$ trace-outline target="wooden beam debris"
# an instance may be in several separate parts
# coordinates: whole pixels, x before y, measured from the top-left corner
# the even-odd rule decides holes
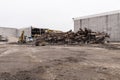
[[[106,38],[110,38],[110,37],[107,33],[101,32],[94,32],[90,29],[85,28],[83,29],[80,28],[79,31],[75,32],[71,32],[73,31],[71,30],[67,32],[55,33],[47,33],[43,34],[36,39],[37,44],[40,43],[45,42],[49,44],[104,44],[106,40]]]

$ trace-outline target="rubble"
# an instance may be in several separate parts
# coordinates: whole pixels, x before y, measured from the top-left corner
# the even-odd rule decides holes
[[[82,29],[80,28],[78,32],[72,32],[72,30],[68,31],[69,32],[54,33],[47,33],[43,34],[36,39],[36,44],[40,43],[45,42],[49,44],[104,44],[107,38],[111,38],[110,37],[107,33],[103,32],[94,32],[91,30],[86,28]]]

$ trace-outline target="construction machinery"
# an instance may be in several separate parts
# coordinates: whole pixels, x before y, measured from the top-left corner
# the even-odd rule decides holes
[[[26,43],[26,38],[24,34],[24,31],[22,31],[21,36],[19,38],[18,43],[22,44],[25,43]]]
[[[46,32],[49,33],[62,33],[62,31],[56,30],[46,29]]]

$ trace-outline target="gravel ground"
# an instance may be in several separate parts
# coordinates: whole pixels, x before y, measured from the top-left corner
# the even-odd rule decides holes
[[[17,45],[5,44],[1,44],[0,47],[0,80],[120,80],[120,45],[116,44],[104,45],[94,45],[74,46],[58,45],[60,46],[39,46],[37,47],[29,45]]]

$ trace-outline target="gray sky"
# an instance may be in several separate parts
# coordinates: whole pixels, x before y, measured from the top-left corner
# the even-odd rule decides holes
[[[12,27],[17,28],[28,27],[32,25],[32,26],[37,27],[41,27],[45,28],[56,29],[64,31],[69,31],[67,30],[73,29],[73,22],[72,18],[77,17],[84,16],[88,15],[101,13],[109,11],[120,10],[120,0],[0,0],[0,27]]]

